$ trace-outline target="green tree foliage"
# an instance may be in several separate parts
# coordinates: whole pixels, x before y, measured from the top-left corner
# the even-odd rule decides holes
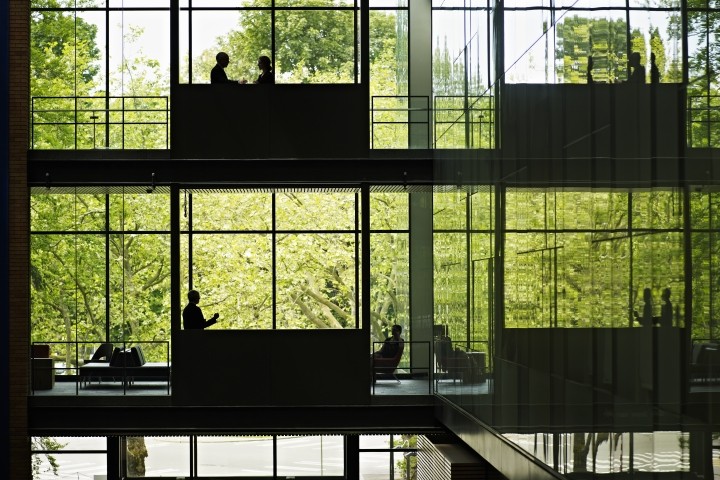
[[[43,469],[42,455],[33,455],[32,460],[32,468],[33,478],[36,478],[45,473],[51,473],[57,477],[59,473],[59,465],[55,456],[48,453],[43,455],[48,462],[49,470],[45,471]],[[63,449],[67,445],[56,441],[56,440],[51,437],[31,437],[31,451],[58,451]]]
[[[70,100],[55,99],[47,97],[60,97],[83,96],[91,94],[96,87],[96,77],[99,71],[100,52],[96,42],[97,28],[71,12],[50,10],[36,10],[31,13],[30,26],[30,97],[46,97],[34,100],[33,106],[34,112],[33,119],[34,123],[50,123],[37,128],[33,148],[73,148],[75,140],[73,123],[75,119],[73,111],[75,104]],[[38,7],[55,8],[60,6],[58,0],[45,0],[34,4]]]
[[[63,348],[53,346],[53,356],[70,366],[90,355],[99,342],[169,340],[169,235],[155,233],[169,230],[169,208],[166,195],[137,195],[49,194],[32,196],[31,218],[33,234],[31,240],[31,316],[33,341],[67,342]],[[167,360],[164,345],[148,345],[145,350],[152,362]],[[106,221],[106,207],[111,213]],[[106,335],[106,329],[110,329],[110,339]],[[82,342],[75,348],[76,340]]]

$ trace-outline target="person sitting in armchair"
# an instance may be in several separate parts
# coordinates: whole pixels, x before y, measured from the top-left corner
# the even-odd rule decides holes
[[[378,373],[382,373],[393,374],[399,362],[403,352],[404,346],[404,339],[400,336],[402,331],[402,326],[395,324],[391,330],[391,336],[386,338],[380,350],[373,353],[371,360],[373,367],[373,378]]]

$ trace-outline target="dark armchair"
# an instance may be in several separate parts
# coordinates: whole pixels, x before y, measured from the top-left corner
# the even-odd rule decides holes
[[[464,380],[465,376],[469,369],[470,365],[469,358],[466,352],[458,349],[454,349],[450,337],[446,336],[435,337],[434,345],[437,370],[436,378],[446,378],[455,380],[459,379]]]
[[[396,375],[395,372],[398,366],[404,350],[404,342],[402,339],[398,342],[399,344],[396,352],[393,357],[382,357],[376,354],[372,355],[372,371],[373,383],[377,380],[378,376],[390,376],[399,382],[401,382]]]

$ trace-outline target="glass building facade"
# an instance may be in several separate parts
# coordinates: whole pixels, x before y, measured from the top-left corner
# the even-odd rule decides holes
[[[8,316],[8,329],[24,333],[17,346],[7,347],[26,367],[7,374],[27,388],[26,462],[35,479],[82,472],[115,477],[233,477],[430,478],[416,436],[438,432],[390,422],[370,432],[320,423],[313,430],[228,431],[221,424],[156,426],[136,435],[109,427],[58,435],[42,410],[115,396],[120,407],[147,402],[166,408],[256,406],[260,418],[273,416],[263,407],[297,407],[306,424],[315,418],[308,407],[397,407],[434,402],[438,428],[492,467],[494,478],[715,478],[719,383],[720,229],[717,164],[720,121],[718,70],[720,6],[708,0],[536,0],[532,1],[416,0],[35,0],[27,2],[27,97],[21,105],[29,135],[7,163],[26,172],[19,210],[4,209],[28,234],[19,240],[7,233],[10,257],[21,265],[26,310]],[[190,379],[211,381],[181,349],[206,341],[181,328],[185,295],[200,290],[206,318],[218,311],[216,349],[204,354],[226,364],[230,355],[221,346],[236,346],[248,372],[218,367],[219,377],[238,379],[247,392],[193,391]],[[144,384],[140,372],[82,373],[101,344],[129,349],[141,347],[147,362],[166,366],[167,373]],[[348,127],[347,145],[358,137],[364,149],[330,155],[314,146],[343,144],[333,129],[349,120],[327,116],[321,101],[309,107],[272,98],[335,98],[347,91],[347,111],[361,104],[362,118]],[[395,325],[401,325],[404,349],[396,368],[378,371],[372,360]],[[249,84],[212,90],[208,76],[220,51],[230,54],[227,77]],[[222,129],[217,138],[204,135],[216,127],[265,121],[270,118],[268,138]],[[274,67],[276,93],[254,83],[259,55],[269,56]],[[188,97],[213,99],[216,115],[196,116]],[[309,382],[305,371],[327,370],[339,387]],[[300,155],[274,159],[272,145],[297,145]],[[303,345],[333,355],[320,364],[303,356]],[[212,155],[186,154],[187,132]],[[265,340],[279,356],[249,358]],[[50,368],[35,360],[36,347],[49,345]],[[39,386],[44,369],[52,372],[53,387]],[[143,468],[134,471],[140,447]]]

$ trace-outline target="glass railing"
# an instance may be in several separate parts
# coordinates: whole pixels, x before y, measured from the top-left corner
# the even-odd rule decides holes
[[[170,395],[170,372],[171,366],[169,341],[132,341],[108,343],[102,342],[33,342],[31,346],[30,386],[33,395],[100,395]]]
[[[432,373],[431,362],[431,342],[425,341],[403,341],[398,344],[394,342],[376,342],[372,344],[373,352],[370,357],[371,377],[371,395],[428,395],[432,394],[430,377]]]

